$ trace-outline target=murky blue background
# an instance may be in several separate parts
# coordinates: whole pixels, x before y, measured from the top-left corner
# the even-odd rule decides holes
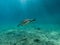
[[[56,25],[56,23],[59,27],[60,25],[60,0],[0,0],[0,26],[5,25],[5,26],[10,25],[16,25],[22,20],[26,18],[36,18],[37,22],[36,24],[52,24]]]

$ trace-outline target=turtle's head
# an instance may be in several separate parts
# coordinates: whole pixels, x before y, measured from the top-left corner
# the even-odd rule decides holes
[[[30,22],[36,21],[36,19],[31,19]]]
[[[32,21],[36,21],[35,17],[33,20],[32,18]]]

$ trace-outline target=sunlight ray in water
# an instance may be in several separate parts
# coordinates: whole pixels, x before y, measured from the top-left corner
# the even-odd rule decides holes
[[[19,1],[23,4],[27,3],[27,0],[21,0]]]

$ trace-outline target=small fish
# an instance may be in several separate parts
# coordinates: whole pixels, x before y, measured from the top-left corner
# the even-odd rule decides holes
[[[24,20],[16,26],[19,27],[20,25],[23,26],[34,21],[36,21],[36,19],[26,19]]]

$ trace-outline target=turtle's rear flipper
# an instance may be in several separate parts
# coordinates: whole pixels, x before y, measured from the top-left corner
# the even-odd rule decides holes
[[[20,27],[20,24],[18,24],[17,27]]]
[[[18,28],[20,25],[17,25]]]
[[[18,24],[17,27],[24,26],[24,23],[20,23],[22,24]]]

